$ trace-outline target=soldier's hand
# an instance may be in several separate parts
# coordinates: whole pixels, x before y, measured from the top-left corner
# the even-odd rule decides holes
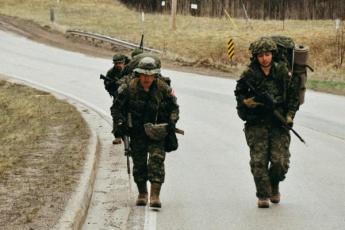
[[[174,122],[170,122],[168,125],[167,129],[168,133],[174,133],[176,129],[176,124]]]
[[[122,121],[118,121],[114,132],[116,138],[117,137],[122,137],[126,135],[127,133],[127,128],[123,122]]]
[[[257,103],[254,99],[254,97],[249,98],[245,99],[244,98],[243,102],[246,106],[246,107],[250,108],[254,108],[260,105],[264,105],[262,103],[258,102]]]
[[[293,125],[293,119],[291,115],[289,113],[286,117],[286,122],[288,126],[292,127]]]

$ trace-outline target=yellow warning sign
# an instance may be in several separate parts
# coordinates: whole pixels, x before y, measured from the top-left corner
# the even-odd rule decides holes
[[[235,54],[235,46],[233,41],[234,40],[230,38],[228,42],[228,47],[227,45],[228,51],[228,56],[231,61],[232,59]]]

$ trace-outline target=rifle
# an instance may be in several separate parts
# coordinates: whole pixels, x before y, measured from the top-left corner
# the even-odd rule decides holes
[[[125,155],[127,158],[127,172],[129,176],[131,172],[130,169],[130,162],[129,158],[131,154],[130,141],[129,136],[125,135],[124,137],[123,135],[124,146],[125,152],[124,150]]]
[[[305,144],[306,144],[305,140],[289,125],[287,123],[285,118],[280,114],[278,110],[275,109],[275,103],[272,97],[267,93],[266,92],[262,93],[258,92],[245,78],[242,78],[240,81],[244,82],[253,93],[254,93],[256,101],[258,102],[262,102],[266,108],[268,108],[273,114],[281,123],[284,129],[291,130],[299,140]]]
[[[103,75],[104,74],[100,74],[100,79],[102,79],[106,81],[114,82],[115,80]]]
[[[184,135],[185,131],[184,133],[184,130],[177,128],[175,128],[175,133],[182,135]]]
[[[127,172],[130,177],[130,162],[129,158],[131,154],[130,141],[130,139],[128,135],[124,135],[123,138],[125,151],[124,152],[127,159]],[[132,128],[133,127],[132,122],[132,117],[131,113],[128,113],[127,116],[127,124],[128,128]]]

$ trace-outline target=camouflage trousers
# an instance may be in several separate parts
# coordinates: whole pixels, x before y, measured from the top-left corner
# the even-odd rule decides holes
[[[144,183],[148,180],[151,182],[163,184],[165,177],[165,171],[164,162],[166,154],[164,150],[164,141],[154,141],[148,140],[146,136],[136,137],[131,136],[131,148],[132,150],[131,155],[133,162],[133,174],[134,180],[137,184]]]
[[[257,124],[255,125],[246,125],[244,129],[247,143],[250,149],[250,163],[251,171],[253,175],[257,191],[256,196],[259,198],[270,198],[270,188],[271,184],[278,183],[285,179],[285,175],[288,171],[290,160],[289,162],[290,154],[289,150],[290,140],[290,136],[289,131],[281,127],[271,125]]]

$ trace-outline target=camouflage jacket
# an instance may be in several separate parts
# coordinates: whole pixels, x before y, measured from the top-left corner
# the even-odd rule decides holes
[[[251,64],[248,69],[243,72],[236,85],[235,94],[237,102],[237,110],[238,114],[241,119],[250,123],[267,122],[274,122],[275,120],[266,107],[262,106],[258,106],[255,108],[247,108],[244,104],[242,100],[255,96],[248,87],[241,79],[244,79],[252,85],[258,92],[270,95],[275,103],[275,107],[284,117],[289,113],[293,118],[299,107],[299,78],[295,76],[290,77],[285,63],[281,62],[279,63],[274,63],[271,68],[270,74],[266,77],[258,64]]]
[[[106,77],[113,80],[114,81],[105,80],[104,83],[105,88],[110,95],[114,97],[116,94],[117,89],[119,85],[118,86],[117,82],[122,76],[121,71],[118,70],[113,67],[107,72]]]
[[[114,101],[114,105],[111,111],[115,124],[125,124],[128,130],[128,114],[131,114],[131,128],[129,129],[130,133],[135,133],[139,134],[144,132],[144,124],[149,122],[154,124],[162,123],[175,124],[179,118],[179,108],[176,97],[175,97],[171,88],[162,79],[155,79],[150,88],[149,92],[145,92],[140,83],[139,78],[132,78],[129,82],[129,84],[122,84],[118,90],[118,95]],[[116,132],[114,136],[117,136]]]

